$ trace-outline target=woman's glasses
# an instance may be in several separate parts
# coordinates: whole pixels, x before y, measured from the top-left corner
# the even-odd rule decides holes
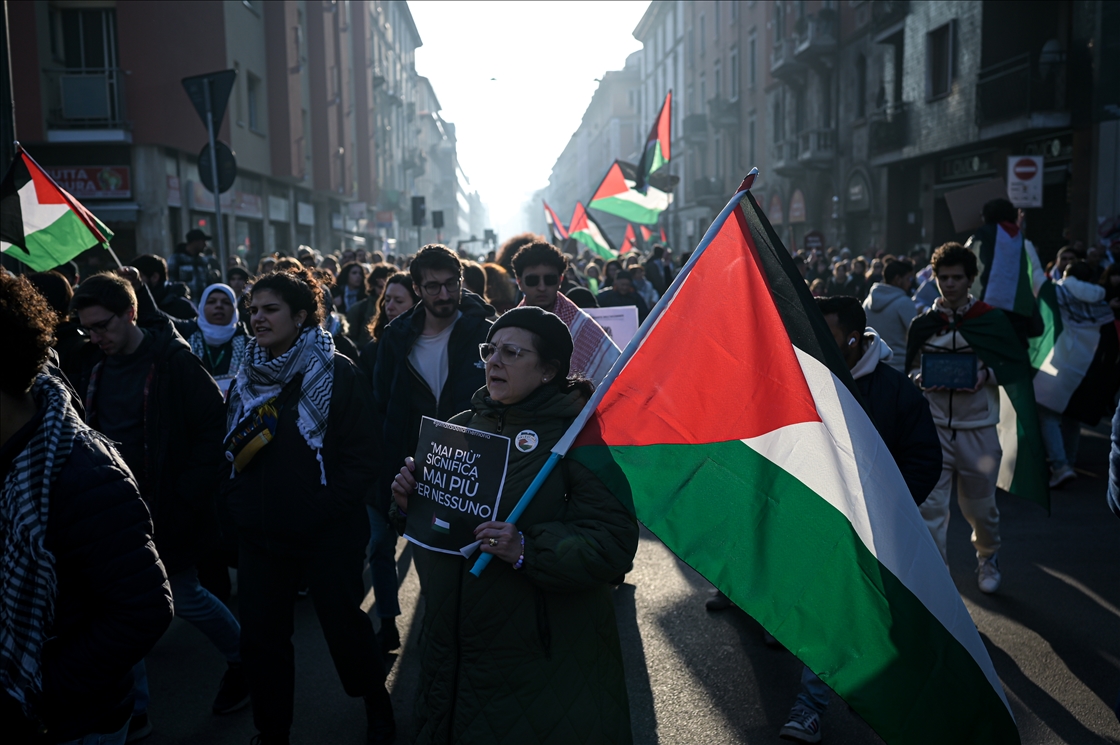
[[[530,287],[537,287],[542,280],[547,287],[556,286],[559,282],[559,276],[556,274],[547,274],[542,276],[533,274],[529,274],[521,277],[521,282]]]
[[[481,343],[479,347],[480,356],[483,361],[489,361],[494,354],[498,352],[501,363],[505,365],[512,365],[524,355],[535,353],[533,350],[524,349],[511,344],[505,344],[497,345],[489,343]]]

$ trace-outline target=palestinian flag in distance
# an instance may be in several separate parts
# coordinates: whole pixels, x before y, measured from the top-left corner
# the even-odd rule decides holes
[[[653,233],[651,229],[643,225],[644,226],[640,226],[640,230],[642,237],[643,241],[648,242]]]
[[[660,230],[660,238],[663,243],[667,242],[665,231],[663,227],[662,227],[658,230]]]
[[[76,199],[58,185],[22,148],[17,154],[0,185],[0,252],[19,260],[36,271],[47,271],[71,260],[86,250],[99,245],[107,248],[113,233]]]
[[[661,213],[667,209],[671,201],[671,194],[667,192],[675,182],[675,177],[666,177],[659,179],[651,179],[644,192],[635,190],[636,166],[616,160],[609,169],[588,204],[588,209],[596,209],[632,222],[642,224],[656,224]]]
[[[637,176],[634,188],[640,192],[644,192],[652,174],[670,161],[671,130],[671,110],[672,90],[667,95],[656,120],[647,138],[640,161],[637,166]]]
[[[862,716],[890,744],[1012,745],[1021,741],[1005,695],[985,648],[894,461],[861,404],[858,391],[826,325],[790,257],[750,194],[728,205],[555,451],[589,467],[675,554],[716,585],[798,657]]]
[[[633,225],[628,223],[625,231],[624,240],[619,252],[621,255],[635,249],[637,240],[633,227]]]
[[[609,260],[617,258],[618,254],[600,226],[586,211],[581,202],[577,202],[576,208],[568,228],[569,236],[577,241],[604,259]]]
[[[553,244],[559,246],[570,236],[554,211],[547,203],[542,200],[545,214],[545,219],[549,229]]]

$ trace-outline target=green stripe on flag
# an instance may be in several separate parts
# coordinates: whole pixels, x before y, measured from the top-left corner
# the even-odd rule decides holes
[[[26,253],[21,247],[13,246],[5,251],[5,254],[19,260],[36,271],[47,271],[73,259],[88,249],[96,245],[96,239],[76,213],[69,209],[47,227],[25,236]],[[112,236],[112,232],[102,226],[102,229],[107,238]]]
[[[1042,318],[1044,329],[1042,335],[1029,339],[1030,349],[1030,360],[1032,368],[1039,369],[1046,360],[1063,328],[1054,282],[1048,280],[1041,286],[1038,297],[1039,310]]]
[[[790,649],[863,716],[888,743],[1001,745],[1020,742],[1018,731],[1002,699],[971,655],[907,587],[888,571],[866,547],[844,515],[800,481],[740,441],[700,445],[584,446],[568,455],[589,467],[675,554],[711,581],[783,643],[801,645]]]

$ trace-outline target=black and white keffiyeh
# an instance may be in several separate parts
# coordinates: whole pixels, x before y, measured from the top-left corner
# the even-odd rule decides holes
[[[248,342],[244,361],[230,390],[227,426],[227,438],[251,411],[279,394],[285,385],[299,372],[303,375],[297,407],[297,426],[309,446],[315,450],[320,464],[322,484],[326,485],[326,476],[321,453],[329,415],[334,374],[334,344],[332,336],[318,325],[303,331],[291,349],[278,357],[270,359],[268,351],[258,345],[255,339]]]
[[[232,336],[231,357],[229,371],[229,376],[236,376],[237,372],[243,365],[246,358],[246,353],[248,346],[248,339],[243,335]],[[187,340],[194,355],[200,359],[205,359],[206,350],[205,348],[207,343],[203,332],[199,330],[194,332]]]
[[[20,703],[28,715],[32,701],[42,691],[41,654],[47,631],[53,622],[56,591],[55,558],[45,547],[51,487],[69,456],[79,432],[88,429],[73,409],[65,385],[51,375],[40,374],[33,383],[32,394],[43,415],[42,424],[22,452],[17,455],[0,491],[0,666],[0,679],[6,692]]]

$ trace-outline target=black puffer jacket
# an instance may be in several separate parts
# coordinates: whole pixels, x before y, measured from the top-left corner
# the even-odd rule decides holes
[[[148,653],[172,621],[172,599],[166,576],[152,541],[152,521],[126,465],[105,438],[89,430],[79,433],[69,457],[51,490],[45,547],[54,555],[57,581],[54,623],[47,633],[41,661],[43,696],[34,709],[47,735],[34,741],[29,726],[6,693],[0,727],[7,742],[64,742],[89,733],[117,731],[128,719],[132,710],[133,666]]]
[[[153,336],[153,364],[145,405],[145,476],[136,475],[154,521],[156,543],[169,575],[192,566],[208,549],[217,538],[217,525],[213,498],[224,460],[222,445],[225,433],[224,409],[221,391],[187,344],[168,321],[158,318],[145,327]],[[83,348],[82,374],[76,389],[85,402],[88,424],[97,429],[97,401],[96,390],[91,397],[90,382],[105,356],[96,345],[88,344]]]
[[[373,416],[373,400],[369,385],[351,361],[336,351],[329,417],[322,452],[327,485],[321,484],[321,470],[315,454],[297,427],[297,396],[291,396],[280,411],[276,435],[239,474],[222,482],[220,502],[224,522],[243,540],[280,553],[295,555],[312,551],[323,540],[334,540],[348,521],[369,528],[364,506],[376,474],[377,431],[368,425]]]
[[[416,449],[422,416],[427,416],[444,421],[470,408],[473,394],[485,384],[485,366],[479,356],[478,345],[485,342],[491,323],[492,307],[475,294],[464,291],[459,309],[463,313],[453,328],[448,344],[448,376],[436,407],[436,397],[408,360],[409,353],[424,327],[425,311],[422,303],[393,320],[385,329],[377,346],[377,358],[374,368],[374,393],[383,439],[381,473],[373,505],[384,513],[388,510],[391,481],[407,456],[413,455]]]

